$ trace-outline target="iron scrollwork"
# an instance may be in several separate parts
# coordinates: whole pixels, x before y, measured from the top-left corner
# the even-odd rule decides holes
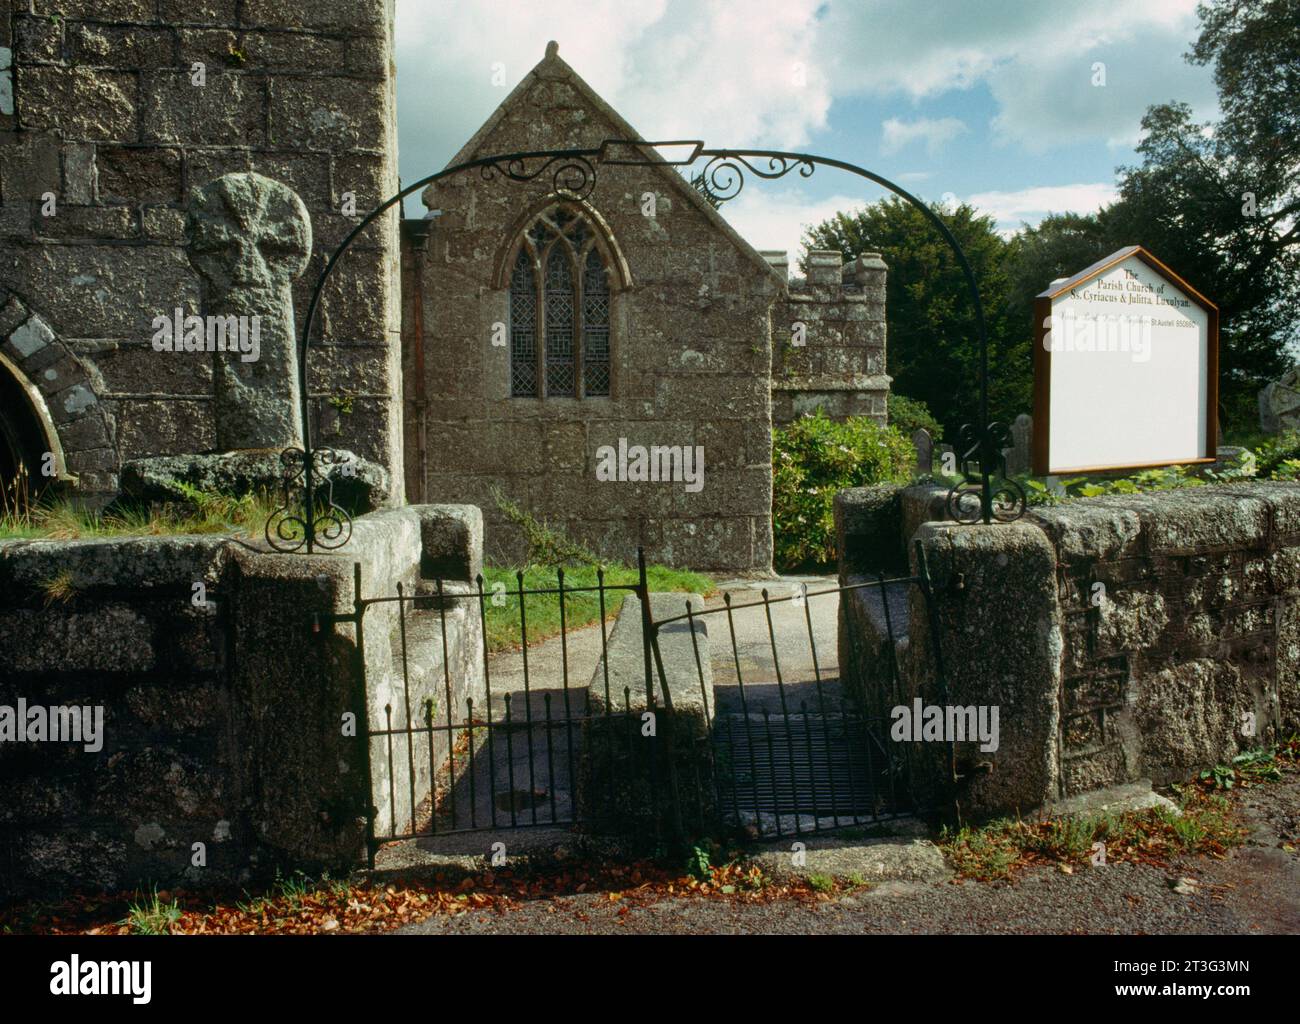
[[[737,197],[744,186],[746,170],[763,179],[774,180],[796,171],[801,177],[808,178],[814,173],[815,165],[810,159],[782,156],[770,156],[766,162],[766,169],[737,154],[727,153],[710,158],[701,172],[701,178],[709,195],[719,202],[726,202]]]
[[[481,179],[489,182],[501,177],[518,182],[533,181],[550,171],[553,191],[571,199],[584,200],[590,196],[596,185],[596,170],[592,162],[583,156],[566,155],[562,156],[542,157],[512,156],[483,165],[480,170]],[[536,160],[536,166],[530,165]]]
[[[1005,450],[1013,444],[1008,424],[993,421],[982,433],[975,425],[967,424],[960,429],[958,437],[959,464],[957,468],[964,480],[951,488],[946,499],[947,512],[954,521],[967,524],[1016,521],[1026,511],[1026,496],[1023,488],[1015,481],[1007,477]]]
[[[311,452],[312,497],[308,501],[305,477],[308,465],[304,449],[290,446],[280,454],[283,504],[272,513],[266,524],[265,535],[267,543],[276,550],[287,553],[297,551],[311,539],[311,546],[326,549],[335,549],[347,543],[352,533],[352,520],[347,511],[335,503],[333,488],[336,471],[351,464],[350,457],[329,448],[315,448]]]

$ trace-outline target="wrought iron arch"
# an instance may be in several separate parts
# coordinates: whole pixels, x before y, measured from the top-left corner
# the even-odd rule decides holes
[[[934,210],[895,182],[852,163],[818,155],[773,150],[705,148],[701,140],[644,141],[608,139],[598,147],[543,150],[494,155],[466,161],[422,178],[381,202],[361,219],[330,254],[313,287],[302,329],[298,365],[303,447],[287,449],[281,456],[289,474],[301,475],[303,491],[301,518],[292,513],[286,488],[286,504],[267,521],[266,537],[271,546],[282,551],[339,547],[351,537],[351,521],[332,501],[332,483],[327,471],[318,484],[321,467],[332,463],[331,449],[312,449],[307,382],[311,334],[324,288],[343,254],[369,225],[411,194],[451,175],[477,170],[484,181],[531,182],[550,174],[554,197],[584,204],[596,187],[597,166],[688,166],[704,158],[703,182],[713,198],[724,202],[738,196],[744,186],[746,172],[764,180],[776,180],[793,172],[806,179],[820,166],[842,170],[866,179],[897,195],[921,212],[949,246],[961,268],[975,316],[980,353],[979,422],[965,425],[959,431],[958,468],[963,480],[950,489],[946,505],[951,518],[967,524],[1015,521],[1025,512],[1025,494],[1018,484],[1006,477],[1004,449],[1011,443],[1008,425],[988,420],[988,341],[983,306],[974,272],[956,237]],[[666,160],[657,150],[667,147],[690,147],[684,159]],[[321,483],[327,487],[326,508],[318,512],[315,499]],[[302,537],[288,535],[285,523],[301,523]]]

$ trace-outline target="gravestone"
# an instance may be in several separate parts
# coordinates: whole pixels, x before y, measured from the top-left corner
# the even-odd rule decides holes
[[[1026,414],[1019,414],[1011,425],[1012,447],[1005,451],[1007,476],[1013,476],[1029,473],[1032,465],[1032,417]]]
[[[287,447],[302,444],[297,352],[291,284],[306,267],[311,249],[311,225],[305,206],[295,192],[283,184],[255,173],[230,173],[195,191],[189,208],[190,260],[203,278],[203,311],[206,318],[256,318],[260,328],[255,359],[244,352],[214,351],[214,408],[217,448],[223,451]]]
[[[925,475],[931,473],[933,468],[933,455],[934,447],[930,433],[924,428],[919,428],[912,434],[912,440],[916,455],[916,474]]]

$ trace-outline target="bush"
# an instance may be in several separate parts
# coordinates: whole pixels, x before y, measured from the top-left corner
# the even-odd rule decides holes
[[[1254,447],[1258,477],[1268,479],[1295,479],[1293,463],[1300,458],[1300,431],[1286,431],[1259,444]]]
[[[910,439],[894,427],[882,427],[864,416],[841,422],[831,421],[820,408],[814,415],[807,415],[773,432],[773,484],[774,562],[779,570],[827,566],[836,560],[832,502],[836,493],[847,488],[907,480],[914,458]]]
[[[909,398],[901,394],[889,393],[887,406],[889,425],[910,439],[916,430],[924,428],[928,431],[933,441],[942,441],[943,428],[931,413],[927,405],[921,400]]]

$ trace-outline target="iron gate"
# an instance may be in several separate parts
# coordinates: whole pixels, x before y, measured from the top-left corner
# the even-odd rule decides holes
[[[894,629],[897,601],[917,585],[928,606],[930,582],[922,564],[921,574],[776,595],[763,588],[760,600],[736,604],[728,592],[715,607],[654,619],[643,554],[639,552],[636,582],[609,582],[598,568],[595,585],[572,586],[557,568],[554,586],[526,586],[522,571],[511,588],[438,580],[396,585],[393,593],[363,598],[361,565],[354,566],[354,613],[334,620],[354,622],[360,685],[363,689],[371,803],[368,824],[370,858],[384,843],[476,831],[554,826],[623,833],[656,845],[737,829],[753,835],[797,835],[876,823],[916,810],[907,748],[889,743],[884,709],[902,699]],[[851,693],[817,647],[813,602],[868,591],[880,598],[887,663],[879,685]],[[611,617],[629,594],[640,600],[641,616],[624,616],[613,629],[639,629],[641,659],[637,683],[610,690]],[[660,636],[683,623],[690,637],[697,679],[667,678]],[[529,608],[538,599],[558,604],[559,622],[547,664],[536,664],[545,648],[530,647]],[[719,665],[702,725],[673,709],[687,686],[706,688],[706,663]],[[490,638],[500,638],[507,619],[517,620],[519,646],[494,655]],[[596,663],[589,683],[571,672],[575,641],[587,645],[581,656]],[[597,637],[567,631],[575,613],[595,619]],[[771,671],[754,655],[755,636],[765,636]],[[701,642],[708,625],[724,623],[727,631]],[[761,628],[745,627],[745,615],[761,615]],[[386,616],[379,631],[365,623]],[[376,641],[392,650],[366,651]]]

